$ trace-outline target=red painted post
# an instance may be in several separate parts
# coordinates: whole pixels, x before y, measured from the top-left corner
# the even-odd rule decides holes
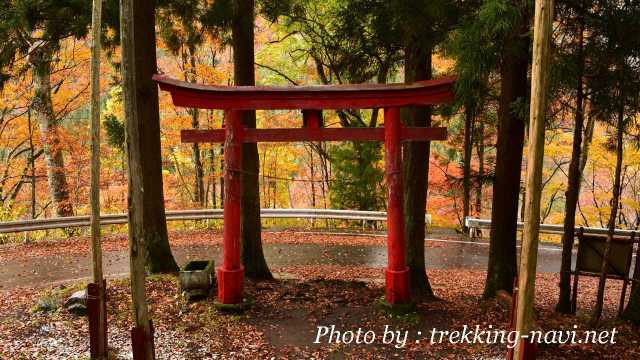
[[[303,116],[303,123],[305,128],[318,129],[323,127],[322,120],[322,110],[302,110]]]
[[[396,107],[385,108],[384,114],[385,148],[385,167],[388,191],[387,223],[388,231],[387,241],[388,259],[388,266],[386,272],[386,301],[391,304],[405,304],[410,302],[409,285],[409,271],[405,261],[404,228],[403,203],[402,168],[401,138],[402,128],[400,117],[400,108]]]
[[[224,218],[223,233],[223,265],[217,269],[218,291],[219,301],[224,304],[239,304],[242,300],[243,279],[244,271],[240,259],[240,234],[241,192],[242,144],[242,128],[240,111],[228,110],[225,114],[225,135],[224,154],[225,170],[224,174],[225,186]]]

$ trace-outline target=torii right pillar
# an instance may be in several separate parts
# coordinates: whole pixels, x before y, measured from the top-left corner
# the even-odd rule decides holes
[[[402,128],[399,107],[384,108],[385,154],[385,169],[388,193],[387,220],[388,233],[387,238],[388,264],[386,271],[386,301],[390,304],[408,304],[411,300],[409,289],[409,270],[406,265],[405,254],[403,199],[402,158],[401,138]]]

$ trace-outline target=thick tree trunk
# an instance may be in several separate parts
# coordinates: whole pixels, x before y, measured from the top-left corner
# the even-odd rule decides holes
[[[556,311],[566,314],[571,313],[571,270],[572,252],[574,243],[575,219],[577,204],[579,200],[580,188],[582,173],[580,166],[584,120],[584,95],[583,82],[584,64],[583,47],[584,31],[582,21],[580,17],[578,40],[578,79],[576,89],[576,106],[574,126],[574,135],[571,159],[569,169],[567,190],[565,196],[565,210],[564,227],[562,239],[562,253],[560,273],[559,292],[559,299],[556,307]]]
[[[618,212],[618,207],[620,202],[621,184],[621,176],[623,156],[624,115],[624,104],[621,104],[619,109],[616,136],[616,164],[610,214],[607,225],[608,231],[599,280],[597,296],[592,316],[590,320],[590,325],[596,326],[599,322],[603,306],[608,263],[610,252],[616,226],[616,220]],[[621,93],[620,102],[624,98]],[[624,79],[621,75],[620,79]]]
[[[403,174],[406,260],[409,270],[410,286],[413,296],[420,297],[433,297],[433,291],[426,273],[424,240],[425,236],[425,219],[427,196],[430,146],[430,142],[408,142],[403,144]],[[431,49],[416,48],[410,45],[406,48],[405,77],[405,82],[410,83],[420,80],[428,80],[432,77]],[[414,107],[402,112],[405,126],[415,126],[426,127],[431,125],[431,107]]]
[[[140,172],[129,165],[129,178],[135,178],[141,186],[141,203],[137,204],[140,208],[135,210],[142,213],[143,223],[136,226],[142,226],[141,232],[146,248],[146,266],[148,271],[152,273],[174,273],[179,269],[171,251],[168,239],[164,202],[160,134],[160,125],[158,95],[157,85],[152,81],[152,76],[157,72],[156,55],[155,16],[155,1],[134,1],[133,5],[135,17],[133,36],[135,45],[132,50],[133,72],[135,83],[130,85],[136,90],[133,100],[135,116],[127,119],[126,128],[128,135],[136,133],[140,136],[127,140],[129,163],[139,156]],[[129,188],[130,196],[137,190]]]
[[[242,153],[242,166],[244,173],[242,179],[241,247],[242,258],[246,276],[256,279],[271,279],[272,276],[264,257],[261,239],[260,202],[259,185],[259,157],[257,143],[243,144]],[[254,0],[235,0],[232,28],[235,85],[255,85],[254,50]],[[256,111],[244,111],[242,115],[242,124],[249,128],[256,128]]]
[[[53,46],[45,43],[32,51],[29,58],[32,69],[35,92],[32,105],[39,128],[44,151],[44,156],[47,169],[48,187],[55,212],[58,217],[73,216],[73,208],[69,196],[69,191],[65,173],[61,140],[58,131],[58,126],[51,98],[51,64],[54,53]]]
[[[126,149],[128,164],[128,217],[129,249],[132,307],[131,307],[134,325],[133,332],[142,335],[143,343],[132,342],[133,352],[139,354],[146,360],[154,360],[153,338],[145,291],[145,262],[147,241],[145,221],[147,209],[145,177],[147,170],[144,163],[145,153],[153,153],[157,149],[147,149],[143,146],[145,134],[150,130],[146,127],[153,125],[142,120],[150,113],[155,113],[158,117],[158,107],[144,110],[139,103],[145,103],[144,92],[151,90],[148,83],[146,87],[141,82],[140,74],[145,73],[143,68],[149,64],[143,62],[149,57],[153,57],[155,71],[155,49],[152,49],[153,55],[140,50],[155,46],[155,42],[146,43],[149,39],[146,31],[147,38],[141,37],[142,31],[146,24],[142,24],[141,19],[147,21],[154,18],[154,2],[144,2],[132,0],[120,0],[120,13],[122,56],[122,75],[126,138]],[[149,104],[149,93],[145,104]],[[153,19],[150,23],[153,30]]]
[[[470,215],[471,187],[470,177],[471,171],[472,140],[472,127],[474,115],[474,106],[470,102],[465,105],[465,113],[464,136],[464,149],[463,172],[463,232],[466,233],[467,229],[464,225],[464,219]]]
[[[501,66],[501,87],[495,177],[493,187],[492,216],[488,270],[483,297],[488,298],[494,297],[498,290],[505,290],[510,293],[513,288],[513,282],[516,275],[516,241],[521,172],[525,126],[525,117],[512,108],[516,100],[524,104],[527,96],[528,49],[529,40],[523,36],[528,30],[527,22],[528,16],[522,15],[523,23],[516,27],[508,46],[511,50],[508,56],[504,56]]]

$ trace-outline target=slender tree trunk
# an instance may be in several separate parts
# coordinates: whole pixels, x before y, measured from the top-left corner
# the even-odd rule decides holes
[[[200,145],[199,143],[192,143],[192,158],[194,165],[195,174],[194,179],[194,201],[198,203],[201,207],[205,205],[204,174],[203,166],[201,158]],[[190,47],[187,54],[183,55],[184,78],[186,82],[196,83],[196,66],[195,49]],[[200,111],[196,107],[188,110],[192,120],[192,129],[199,129],[199,119]]]
[[[593,134],[595,125],[595,117],[590,113],[588,113],[587,125],[584,131],[583,149],[582,149],[580,161],[580,174],[584,174],[584,170],[586,166],[588,159],[590,146],[593,138]]]
[[[40,131],[44,152],[45,162],[47,166],[48,184],[50,194],[56,216],[64,217],[73,215],[73,208],[69,196],[69,191],[65,171],[61,140],[58,131],[58,124],[53,107],[51,95],[51,64],[55,50],[51,44],[45,43],[32,51],[30,55],[35,93],[32,105]]]
[[[205,202],[204,177],[204,173],[203,166],[201,158],[200,145],[197,143],[192,143],[192,157],[194,165],[195,170],[194,185],[194,194],[195,200],[200,206],[204,206]],[[192,128],[197,129],[199,128],[199,113],[198,109],[191,109],[192,124]]]
[[[406,261],[410,272],[409,276],[411,290],[414,296],[430,298],[434,295],[426,272],[424,240],[425,236],[425,219],[427,195],[430,147],[430,142],[408,142],[403,144],[403,173]],[[421,80],[429,80],[432,76],[432,56],[431,49],[417,48],[410,44],[406,47],[405,82],[410,83]],[[416,107],[402,111],[405,126],[412,126],[427,127],[431,125],[431,107]]]
[[[463,219],[464,219],[469,216],[470,212],[471,190],[471,184],[470,180],[471,168],[472,142],[472,127],[474,115],[474,106],[470,102],[465,105],[464,145],[464,152],[463,175]],[[467,231],[466,227],[463,220],[463,233]]]
[[[219,189],[220,207],[223,208],[224,206],[224,199],[225,201],[224,194],[224,163],[224,146],[221,146],[220,151],[220,164],[219,168],[221,176],[219,178],[219,184],[220,182]]]
[[[242,164],[244,173],[242,179],[241,249],[243,264],[245,268],[245,276],[256,279],[271,279],[272,276],[264,257],[261,238],[260,202],[259,185],[259,157],[257,143],[243,144],[242,153]],[[235,85],[255,85],[254,50],[254,0],[234,0],[234,14],[232,24],[233,52],[234,64],[234,75]],[[244,111],[242,115],[242,124],[249,128],[256,128],[256,111]]]
[[[584,28],[582,16],[579,19],[578,42],[578,76],[576,90],[576,107],[574,125],[574,135],[571,160],[569,165],[568,182],[567,190],[565,196],[565,211],[564,226],[562,240],[562,253],[560,273],[559,292],[559,298],[556,310],[561,313],[567,314],[571,313],[571,270],[572,252],[574,243],[575,219],[577,204],[579,198],[582,175],[580,164],[582,145],[582,138],[584,122],[584,88],[583,84],[584,62],[583,48],[584,34]]]
[[[152,77],[157,71],[156,56],[155,15],[155,1],[134,1],[132,6],[134,13],[134,30],[129,34],[134,38],[131,52],[132,58],[128,59],[134,63],[128,65],[135,82],[129,84],[135,91],[135,95],[132,99],[134,115],[126,120],[127,134],[139,134],[127,140],[129,165],[129,181],[139,185],[140,189],[130,188],[130,197],[140,195],[140,202],[135,210],[142,214],[143,223],[135,226],[142,226],[143,230],[134,229],[134,234],[139,233],[144,239],[143,243],[146,247],[146,267],[150,273],[173,273],[178,271],[178,266],[171,252],[168,236],[164,203],[160,133],[160,123],[157,85],[153,82]],[[139,161],[139,169],[131,167],[132,161]],[[139,190],[140,194],[135,193]]]
[[[484,173],[484,154],[485,150],[484,139],[484,125],[482,121],[479,121],[478,124],[477,147],[478,163],[478,179],[476,189],[476,200],[475,211],[478,217],[481,217],[483,207],[482,202],[483,181]]]
[[[621,185],[621,177],[623,157],[624,109],[623,97],[621,93],[620,99],[621,103],[618,115],[618,119],[616,135],[616,164],[610,214],[607,225],[608,231],[601,269],[598,289],[596,301],[590,323],[593,326],[597,325],[600,319],[603,305],[606,280],[609,256],[616,226],[616,220],[620,201]]]
[[[90,195],[91,215],[90,219],[91,227],[91,248],[93,273],[93,281],[97,288],[97,295],[99,302],[99,308],[97,316],[97,341],[90,351],[97,359],[107,359],[107,326],[105,308],[106,310],[106,291],[103,273],[102,248],[101,246],[102,240],[100,216],[100,149],[101,145],[100,132],[100,66],[101,46],[102,0],[93,0],[92,16],[91,61],[91,105],[90,109],[91,115],[91,178]]]
[[[215,153],[213,146],[212,146],[209,151],[210,161],[210,169],[209,169],[211,176],[210,174],[212,188],[211,191],[211,196],[212,206],[213,208],[217,208],[216,184],[215,171],[215,162],[216,158]]]
[[[488,298],[494,297],[497,291],[502,289],[510,293],[513,289],[513,282],[516,275],[516,242],[521,173],[525,126],[525,117],[513,110],[513,104],[517,101],[526,102],[528,82],[527,78],[529,58],[528,54],[529,40],[523,36],[528,30],[528,15],[522,14],[522,23],[516,26],[508,47],[512,49],[508,56],[504,56],[501,66],[501,87],[495,177],[493,188],[490,245],[487,276],[483,297]]]

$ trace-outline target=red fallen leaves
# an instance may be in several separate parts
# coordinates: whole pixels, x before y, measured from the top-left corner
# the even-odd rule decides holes
[[[458,330],[464,325],[503,329],[507,328],[508,314],[493,300],[481,300],[485,272],[462,270],[433,270],[428,273],[439,300],[418,303],[416,315],[392,318],[376,308],[373,303],[383,294],[381,269],[346,266],[296,266],[277,269],[300,279],[257,283],[247,281],[246,294],[255,304],[242,315],[227,315],[218,313],[211,304],[211,300],[189,304],[178,293],[178,287],[174,277],[150,277],[147,286],[148,302],[156,330],[155,345],[159,358],[170,359],[290,359],[345,357],[362,359],[385,358],[441,358],[458,359],[503,357],[507,349],[503,345],[435,343],[421,341],[432,328]],[[38,299],[38,290],[21,289],[1,294],[0,321],[0,358],[40,357],[50,359],[82,358],[88,354],[88,345],[86,319],[73,317],[63,311],[48,313],[32,313],[28,311]],[[605,301],[602,328],[608,330],[615,326],[619,332],[616,345],[541,345],[539,359],[627,359],[640,358],[638,328],[615,320],[620,286],[614,281],[610,281]],[[596,290],[597,279],[581,278],[578,302],[579,316],[560,316],[553,311],[557,295],[557,274],[539,274],[536,285],[536,322],[542,330],[570,329],[575,324],[584,331]],[[126,358],[130,351],[128,332],[131,326],[129,286],[126,280],[110,282],[108,307],[110,348],[118,358]],[[375,341],[372,345],[314,344],[317,327],[333,325],[340,330],[356,330],[360,327],[381,334],[386,324],[397,330],[410,331],[405,348],[401,349]]]

